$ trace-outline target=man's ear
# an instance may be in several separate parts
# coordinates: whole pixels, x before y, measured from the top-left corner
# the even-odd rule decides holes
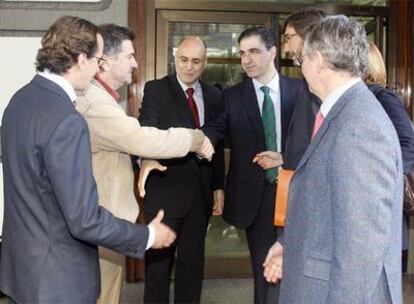
[[[77,64],[79,67],[79,69],[83,71],[87,65],[89,60],[87,57],[88,56],[84,53],[82,53],[78,55],[77,60]]]
[[[317,65],[317,71],[319,72],[328,67],[327,62],[323,55],[318,51],[315,51],[314,55]]]
[[[105,59],[101,65],[100,66],[100,71],[110,71],[111,67],[111,58],[106,55],[104,55],[101,57]]]
[[[273,59],[274,61],[277,55],[277,50],[276,46],[272,46],[270,49],[271,52],[273,57]]]

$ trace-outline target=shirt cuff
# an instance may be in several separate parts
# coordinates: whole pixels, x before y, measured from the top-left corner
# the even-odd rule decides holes
[[[148,241],[147,243],[146,250],[147,250],[152,247],[153,244],[155,239],[155,231],[153,226],[152,225],[148,225],[149,233]]]

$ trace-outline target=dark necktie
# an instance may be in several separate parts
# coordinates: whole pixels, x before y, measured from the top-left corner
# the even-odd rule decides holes
[[[186,91],[187,95],[188,93],[188,97],[187,101],[192,113],[193,118],[196,128],[200,128],[200,124],[198,112],[196,103],[195,102],[193,96],[194,92],[194,88],[188,88]]]
[[[324,118],[321,112],[322,111],[318,111],[318,112],[316,116],[313,128],[312,135],[311,139],[313,139],[317,133],[322,124],[324,120]]]
[[[266,150],[277,151],[276,126],[275,115],[273,103],[271,98],[269,94],[270,88],[266,86],[262,86],[260,89],[264,92],[264,99],[262,109],[262,122],[264,131],[266,146]],[[276,178],[277,168],[266,169],[266,178],[269,182],[273,182]]]

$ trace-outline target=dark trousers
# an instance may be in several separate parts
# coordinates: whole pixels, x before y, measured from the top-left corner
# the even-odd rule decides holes
[[[254,278],[254,303],[277,303],[279,284],[268,284],[263,275],[263,263],[270,247],[273,245],[277,238],[277,233],[273,223],[274,213],[275,185],[271,184],[272,185],[266,185],[260,208],[253,222],[246,230],[246,235],[247,239],[252,263]]]
[[[204,247],[208,217],[205,206],[204,199],[200,197],[197,201],[194,201],[191,208],[185,216],[181,218],[164,218],[163,222],[172,228],[177,234],[177,241],[169,248],[157,250],[153,249],[147,250],[145,257],[145,280],[144,303],[169,303],[169,287],[172,267],[174,263],[175,253],[177,253],[176,257],[174,289],[174,303],[199,303],[201,296],[203,274],[204,262]],[[147,223],[151,221],[154,215],[145,214],[145,218]]]

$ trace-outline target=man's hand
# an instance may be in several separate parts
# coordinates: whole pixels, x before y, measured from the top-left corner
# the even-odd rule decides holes
[[[275,242],[275,243],[269,250],[265,260],[263,264],[264,270],[264,276],[269,283],[276,283],[282,279],[283,257],[283,246],[279,242]]]
[[[211,161],[213,155],[215,151],[214,152],[214,148],[211,143],[211,142],[207,136],[205,136],[204,139],[203,143],[201,146],[199,151],[196,151],[197,154],[203,158],[205,158],[209,161]]]
[[[213,192],[214,201],[213,210],[212,214],[215,216],[220,215],[223,213],[224,203],[224,190],[222,189],[218,189]]]
[[[167,168],[166,166],[162,166],[158,161],[154,160],[151,160],[145,159],[141,161],[140,171],[139,173],[138,186],[139,194],[142,198],[146,195],[145,188],[145,184],[149,174],[153,170],[165,171]]]
[[[281,153],[273,151],[266,151],[259,153],[253,158],[253,162],[258,164],[260,166],[265,170],[272,168],[275,168],[280,166],[283,165],[283,157]]]
[[[158,249],[168,247],[174,242],[176,237],[176,233],[170,228],[166,225],[161,222],[164,216],[164,211],[160,210],[155,218],[150,222],[149,226],[153,226],[155,235],[153,244],[152,244],[151,248]]]

